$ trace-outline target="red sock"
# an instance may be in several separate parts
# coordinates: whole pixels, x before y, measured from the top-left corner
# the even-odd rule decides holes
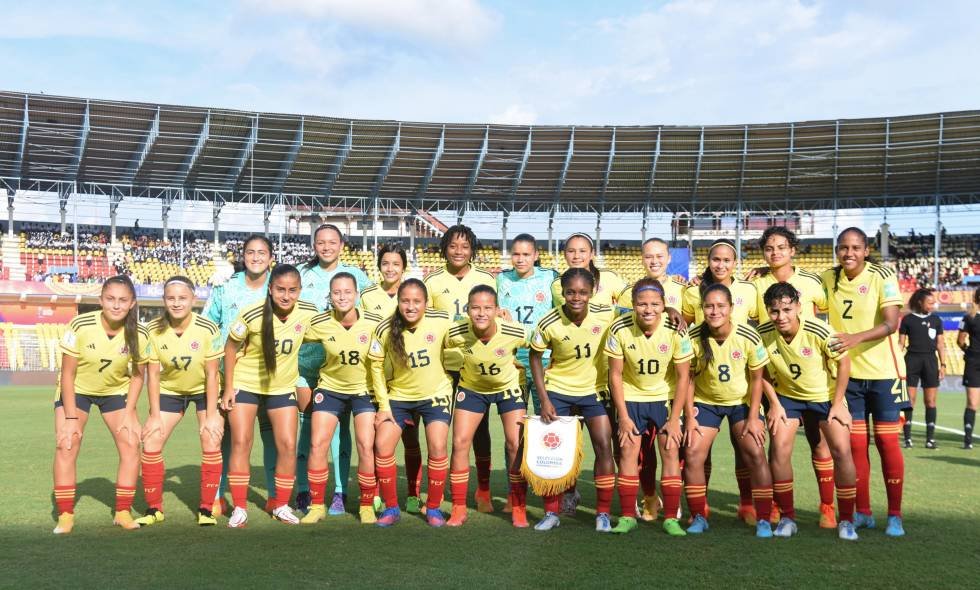
[[[373,472],[361,472],[359,470],[357,474],[360,491],[360,507],[373,505],[374,498],[377,487],[377,480]]]
[[[405,464],[407,483],[407,496],[419,496],[422,482],[422,460],[421,449],[418,447],[406,447],[404,451],[405,457]]]
[[[656,483],[657,461],[655,436],[651,436],[649,443],[641,445],[639,480],[644,496],[654,496],[656,493]],[[647,437],[644,437],[643,442],[645,443]]]
[[[618,479],[618,486],[622,515],[625,517],[636,517],[636,506],[637,496],[639,489],[639,476],[630,476],[620,475]]]
[[[670,519],[675,518],[680,506],[680,499],[682,488],[682,479],[678,476],[664,476],[661,480],[661,492],[663,496],[663,506],[665,519]]]
[[[792,479],[773,482],[773,494],[775,502],[783,516],[795,520],[794,493],[794,484]]]
[[[117,484],[115,488],[116,495],[115,504],[115,512],[128,511],[130,510],[134,500],[136,492],[136,487],[129,487],[121,486]]]
[[[609,514],[611,510],[612,501],[615,489],[616,479],[615,474],[595,475],[594,481],[596,488],[596,512]],[[634,491],[633,501],[634,505],[634,515],[635,513],[635,489]]]
[[[141,458],[141,468],[144,492],[144,497],[148,507],[162,510],[163,487],[164,481],[164,461],[161,451],[151,452],[143,451]]]
[[[201,494],[200,508],[208,510],[212,509],[217,490],[219,486],[221,475],[222,462],[221,451],[210,453],[203,453],[202,457],[200,494]]]
[[[288,505],[292,494],[295,479],[295,475],[285,476],[286,475],[274,474],[276,492],[275,495],[276,507]]]
[[[752,489],[750,473],[751,473],[749,468],[736,468],[735,474],[739,491],[740,500],[740,504],[744,506],[753,504],[754,501],[754,497]]]
[[[685,493],[687,500],[689,510],[692,516],[695,515],[705,516],[706,497],[707,485],[703,484],[697,485],[686,484],[685,487]],[[665,515],[668,514],[665,506]]]
[[[882,467],[885,483],[889,516],[901,516],[901,510],[904,476],[904,457],[899,447],[898,436],[901,431],[901,425],[897,422],[880,422],[876,421],[874,425],[875,443],[881,458]]]
[[[249,472],[231,472],[229,471],[227,475],[229,487],[232,495],[232,501],[235,507],[245,508],[246,506],[250,474]]]
[[[476,456],[475,459],[477,475],[478,490],[482,492],[488,492],[490,489],[491,467],[491,456]]]
[[[526,506],[527,483],[519,469],[513,470],[509,473],[510,493],[510,497],[512,506],[522,507]]]
[[[442,502],[444,494],[449,467],[449,457],[447,456],[436,458],[430,456],[428,460],[428,484],[426,505],[427,509],[438,509]]]
[[[870,476],[869,445],[867,423],[863,420],[853,420],[850,436],[852,455],[856,471],[856,511],[868,515],[872,514],[871,510],[869,480]]]
[[[325,505],[326,488],[329,476],[329,468],[318,470],[308,468],[307,473],[308,475],[309,489],[311,500],[311,505]]]
[[[397,468],[394,456],[387,456],[375,455],[378,486],[382,498],[387,508],[398,508],[397,487]]]
[[[74,508],[76,487],[73,485],[68,486],[54,486],[54,493],[56,508],[59,515],[65,513],[74,513]]]
[[[812,456],[812,465],[818,484],[820,500],[820,504],[832,504],[834,496],[834,463],[832,457],[822,457]]]
[[[763,487],[751,486],[751,495],[753,503],[755,507],[757,519],[760,521],[768,521],[770,517],[773,503],[773,488],[771,485]]]
[[[839,520],[853,522],[856,493],[856,487],[852,486],[845,487],[841,486],[836,487],[839,517]]]
[[[460,506],[465,507],[467,502],[466,497],[468,490],[469,468],[457,471],[451,471],[450,476],[452,503],[453,507]]]
[[[559,494],[557,495],[552,495],[543,497],[544,508],[546,512],[558,513],[560,510],[561,499],[563,494]]]

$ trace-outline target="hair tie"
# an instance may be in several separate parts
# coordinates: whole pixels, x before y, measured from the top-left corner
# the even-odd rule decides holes
[[[658,293],[662,295],[665,293],[660,289],[653,285],[645,285],[635,290],[637,294],[646,291],[653,291]]]

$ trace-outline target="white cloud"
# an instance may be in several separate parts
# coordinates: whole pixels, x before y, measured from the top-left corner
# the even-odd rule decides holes
[[[525,104],[512,104],[503,111],[498,114],[490,116],[488,122],[492,123],[508,125],[531,125],[535,123],[537,119],[537,113]]]

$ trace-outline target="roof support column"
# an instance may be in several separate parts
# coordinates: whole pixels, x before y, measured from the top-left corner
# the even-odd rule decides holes
[[[213,240],[216,247],[219,245],[220,217],[221,210],[225,202],[215,199],[212,203],[213,231],[214,231]],[[182,188],[181,193],[183,197],[184,192]]]
[[[642,212],[641,239],[641,243],[646,241],[647,237],[648,224],[649,214],[649,200],[644,205]]]
[[[840,120],[835,121],[835,136],[834,159],[833,191],[833,222],[832,229],[835,241],[838,234],[838,180],[840,141]]]
[[[264,233],[268,236],[270,229],[270,223],[271,213],[274,207],[271,195],[267,194],[263,198],[263,213]]]
[[[162,228],[162,238],[164,242],[169,242],[168,233],[168,227],[169,213],[171,209],[173,197],[170,190],[167,190],[164,194],[161,204],[162,212],[161,210]]]
[[[934,266],[933,271],[934,277],[933,286],[936,290],[940,288],[940,265],[939,263],[941,248],[942,233],[943,229],[941,218],[941,196],[937,193],[935,196],[935,205],[936,225],[934,241]]]
[[[122,199],[122,195],[113,191],[110,196],[110,239],[112,244],[115,244],[117,240],[117,234],[116,230],[117,222],[117,211]]]
[[[507,256],[507,236],[508,224],[510,212],[506,208],[503,212],[502,227],[501,254],[501,264],[503,265],[504,261]]]
[[[63,235],[66,231],[67,204],[72,191],[71,190],[72,185],[68,183],[61,183],[58,188],[60,222],[60,230]]]
[[[8,192],[8,198],[7,196],[8,204],[8,237],[14,237],[14,192]]]

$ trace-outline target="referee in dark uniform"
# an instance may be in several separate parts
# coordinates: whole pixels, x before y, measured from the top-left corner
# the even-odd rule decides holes
[[[974,294],[972,307],[960,322],[957,343],[964,353],[965,363],[963,381],[967,394],[967,401],[964,413],[964,449],[973,449],[973,443],[972,436],[978,404],[980,404],[980,312],[980,288],[976,288]]]
[[[945,375],[946,363],[946,352],[942,336],[943,330],[942,320],[932,312],[936,305],[936,300],[932,289],[920,288],[911,296],[908,307],[912,311],[902,318],[899,329],[899,338],[901,346],[906,350],[905,358],[907,370],[907,381],[910,405],[904,412],[905,421],[904,428],[905,448],[912,448],[911,431],[913,410],[916,400],[916,394],[920,381],[925,394],[926,438],[926,449],[936,449],[934,435],[937,410],[936,401],[939,384]]]

